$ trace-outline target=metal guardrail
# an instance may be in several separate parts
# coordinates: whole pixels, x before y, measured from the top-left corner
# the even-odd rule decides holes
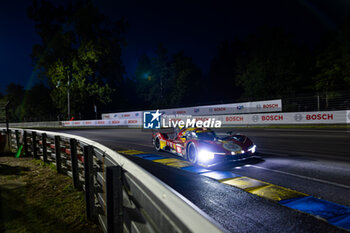
[[[86,210],[86,217],[91,220],[98,220],[104,232],[206,232],[221,232],[225,231],[209,217],[186,199],[161,181],[137,165],[120,154],[94,141],[78,136],[60,133],[34,130],[11,129],[7,132],[3,129],[10,137],[10,147],[13,153],[23,144],[24,154],[56,165],[57,172],[66,174],[72,178],[74,187],[85,192]]]

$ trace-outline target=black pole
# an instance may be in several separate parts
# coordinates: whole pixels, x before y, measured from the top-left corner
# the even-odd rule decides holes
[[[17,149],[18,150],[20,146],[19,133],[19,131],[17,130],[15,130],[16,141]]]
[[[56,164],[56,168],[58,173],[62,173],[61,164],[61,153],[60,142],[60,138],[59,136],[55,136],[55,154]]]
[[[77,154],[76,139],[72,138],[70,140],[70,153],[71,161],[72,173],[73,185],[76,189],[80,189],[79,180],[78,163],[77,158]]]
[[[47,163],[48,162],[47,157],[47,137],[46,133],[43,133],[42,136],[42,147],[43,157],[43,161]]]
[[[106,172],[106,199],[107,205],[106,203],[107,213],[107,232],[123,232],[123,206],[122,177],[122,168],[119,166],[114,166],[112,167],[107,167]]]
[[[28,147],[27,136],[27,132],[25,131],[23,131],[23,142],[24,152],[25,156],[28,156]]]
[[[34,130],[32,133],[32,153],[34,158],[37,159],[38,159],[37,150],[37,146],[36,133]]]
[[[84,168],[85,188],[85,193],[86,211],[86,215],[88,220],[93,220],[96,214],[95,215],[94,206],[94,183],[93,162],[93,147],[91,146],[84,146],[83,150],[84,156]]]
[[[10,139],[9,124],[9,120],[8,111],[8,107],[10,102],[8,101],[5,107],[5,111],[6,125],[8,145],[11,151],[11,144],[10,146],[11,141]]]

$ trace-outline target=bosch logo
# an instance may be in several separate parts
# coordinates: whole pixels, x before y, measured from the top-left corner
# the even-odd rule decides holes
[[[278,104],[263,104],[263,108],[278,108]]]
[[[333,120],[333,114],[307,114],[306,116],[306,120]]]
[[[257,104],[256,107],[257,109],[261,109],[263,107],[259,104]]]
[[[230,117],[226,117],[226,121],[228,122],[237,121],[243,121],[243,117],[241,116],[228,116]]]
[[[265,116],[262,116],[261,119],[263,121],[283,121],[283,115],[269,115]]]
[[[194,119],[197,121],[207,121],[210,119],[208,118],[199,117]]]
[[[255,122],[259,121],[259,116],[258,115],[254,115],[252,118],[253,122]]]
[[[302,114],[298,114],[300,113],[296,114],[295,115],[294,117],[295,121],[302,121],[303,117]]]
[[[227,109],[225,108],[214,108],[214,111],[225,111]]]
[[[278,108],[278,104],[263,104],[263,108]]]

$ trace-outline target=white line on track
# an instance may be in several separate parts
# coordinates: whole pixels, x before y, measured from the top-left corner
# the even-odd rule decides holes
[[[260,169],[266,170],[278,173],[292,176],[300,178],[309,180],[318,182],[323,183],[330,185],[337,186],[343,188],[350,189],[350,186],[333,182],[319,179],[295,174],[282,171],[278,170],[271,169],[254,165],[250,165],[249,167],[254,167]]]

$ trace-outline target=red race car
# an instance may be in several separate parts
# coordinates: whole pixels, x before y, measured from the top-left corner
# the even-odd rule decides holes
[[[256,145],[246,136],[238,134],[230,134],[222,137],[218,137],[215,132],[207,128],[185,128],[176,133],[171,134],[158,132],[152,134],[153,144],[156,150],[162,150],[170,152],[186,159],[192,163],[207,166],[211,166],[230,161],[234,161],[246,159],[250,157],[255,153]]]

